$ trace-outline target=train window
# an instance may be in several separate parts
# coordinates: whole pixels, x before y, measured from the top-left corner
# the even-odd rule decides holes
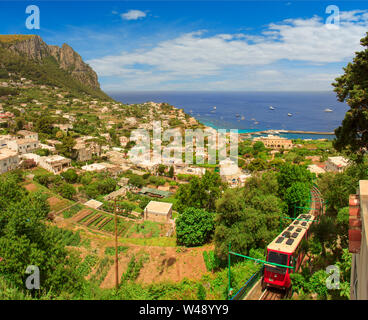
[[[302,228],[297,228],[296,230],[297,232],[301,232],[302,230]]]
[[[306,226],[307,224],[307,222],[302,222],[301,224],[302,226]]]
[[[269,251],[268,257],[267,261],[278,264],[283,265],[287,265],[288,257],[288,255],[281,253],[273,251]],[[267,266],[266,264],[266,270],[270,272],[280,273],[281,274],[285,274],[286,270],[286,268],[273,266]]]
[[[292,226],[291,226],[286,230],[291,231],[292,231],[294,227]]]
[[[290,237],[290,232],[286,231],[281,235],[284,237],[288,237],[286,238]]]
[[[291,236],[294,238],[297,238],[298,234],[297,232],[294,232],[294,234],[293,232]]]
[[[295,221],[294,224],[297,225],[299,224],[299,221]]]
[[[281,243],[284,239],[284,237],[279,237],[276,241],[276,243]]]

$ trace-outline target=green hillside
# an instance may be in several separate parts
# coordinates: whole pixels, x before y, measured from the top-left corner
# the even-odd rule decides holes
[[[60,68],[56,60],[51,56],[46,57],[39,61],[32,60],[24,55],[15,53],[7,48],[7,44],[2,42],[4,36],[2,36],[0,43],[0,79],[8,78],[8,73],[15,73],[17,76],[26,78],[31,80],[37,84],[55,86],[66,89],[76,96],[80,96],[83,92],[94,97],[106,100],[113,100],[108,96],[102,90],[90,87],[73,78],[67,71]],[[20,40],[13,38],[5,38],[9,40],[7,42]]]

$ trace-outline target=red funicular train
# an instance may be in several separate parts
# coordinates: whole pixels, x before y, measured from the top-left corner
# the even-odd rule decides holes
[[[310,226],[315,218],[313,214],[301,214],[270,243],[267,248],[267,261],[269,262],[287,266],[294,267],[294,269],[283,267],[281,267],[265,263],[264,270],[264,274],[262,280],[262,289],[264,290],[268,287],[272,287],[286,290],[286,295],[291,294],[291,286],[290,273],[296,272],[301,264],[305,254],[301,251],[300,244],[303,239],[307,239],[308,235],[308,230]]]

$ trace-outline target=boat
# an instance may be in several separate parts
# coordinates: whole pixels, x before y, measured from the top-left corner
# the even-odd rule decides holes
[[[288,113],[288,116],[291,117],[293,115],[290,113]]]
[[[326,112],[333,112],[333,110],[329,108],[327,108],[323,111]]]
[[[274,110],[276,109],[272,106],[270,106],[269,108],[270,110]]]
[[[236,114],[236,117],[239,118],[240,116],[240,114]]]
[[[213,109],[216,110],[216,106],[214,106]]]
[[[256,125],[258,125],[260,123],[257,121],[253,123]]]
[[[242,115],[241,120],[245,120],[245,117],[243,116]]]

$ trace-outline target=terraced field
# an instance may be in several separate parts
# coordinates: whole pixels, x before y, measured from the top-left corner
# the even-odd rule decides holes
[[[115,233],[115,222],[113,217],[109,215],[99,211],[92,209],[88,208],[84,208],[71,218],[73,221],[92,229],[94,229],[111,233]],[[133,223],[132,221],[127,221],[119,217],[118,216],[117,227],[119,236],[124,236]]]

